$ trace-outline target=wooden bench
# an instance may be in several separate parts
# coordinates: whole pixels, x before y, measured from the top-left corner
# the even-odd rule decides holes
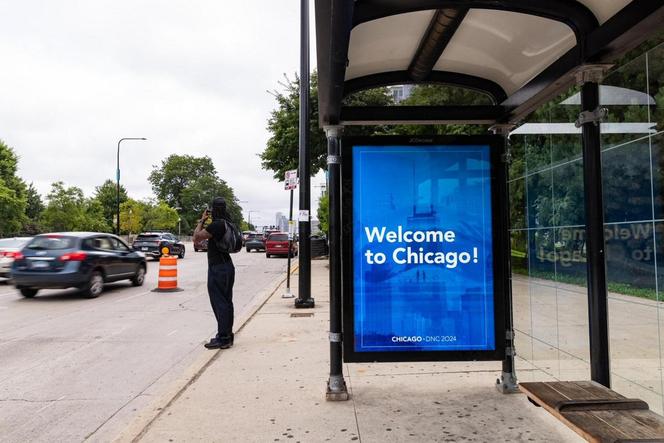
[[[652,412],[644,401],[637,399],[629,399],[597,383],[590,381],[574,381],[570,382],[529,382],[520,384],[520,390],[527,395],[531,402],[545,409],[589,442],[611,443],[664,442],[664,417]]]

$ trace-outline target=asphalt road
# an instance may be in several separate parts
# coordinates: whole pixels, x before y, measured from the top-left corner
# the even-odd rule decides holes
[[[141,409],[148,406],[161,389],[180,375],[201,352],[209,352],[201,344],[215,333],[216,326],[206,291],[206,253],[194,253],[190,243],[186,257],[178,262],[179,286],[186,290],[176,293],[152,293],[157,284],[158,262],[149,261],[145,286],[135,288],[127,281],[109,285],[98,299],[86,299],[72,291],[42,291],[33,299],[25,299],[11,286],[0,284],[0,441],[107,441],[128,424]],[[253,299],[285,275],[286,259],[266,259],[265,254],[241,252],[233,256],[237,271],[234,295],[236,317],[249,308]]]

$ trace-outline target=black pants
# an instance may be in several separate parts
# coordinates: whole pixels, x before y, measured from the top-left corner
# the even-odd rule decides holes
[[[218,325],[218,329],[217,338],[225,338],[230,336],[232,332],[234,316],[234,310],[232,298],[232,293],[235,275],[235,270],[232,263],[223,263],[208,266],[208,279],[207,283],[210,300]]]

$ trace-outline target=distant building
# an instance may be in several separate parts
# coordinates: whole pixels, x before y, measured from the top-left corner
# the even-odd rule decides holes
[[[276,221],[275,225],[280,231],[284,232],[288,232],[288,218],[281,213],[282,212],[277,212],[276,217]]]
[[[391,93],[395,103],[398,103],[406,99],[411,95],[414,85],[408,84],[403,85],[388,86],[387,89]]]

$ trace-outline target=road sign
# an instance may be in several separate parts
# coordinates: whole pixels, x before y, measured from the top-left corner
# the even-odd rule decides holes
[[[298,171],[296,170],[290,170],[285,172],[285,190],[293,190],[297,188],[298,180]]]

